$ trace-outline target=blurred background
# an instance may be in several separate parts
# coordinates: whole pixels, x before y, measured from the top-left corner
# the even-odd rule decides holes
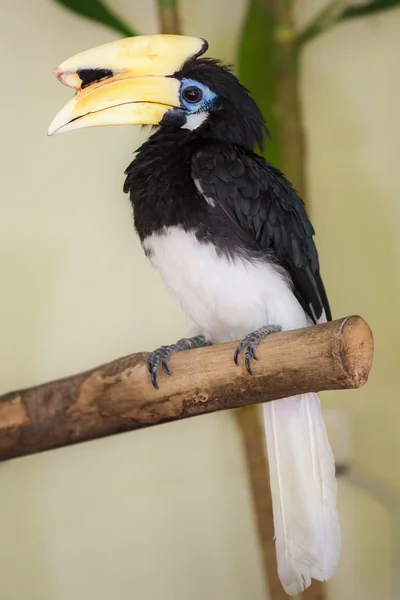
[[[284,169],[302,191],[316,229],[323,274],[335,318],[360,313],[372,327],[376,346],[374,366],[365,389],[322,395],[332,441],[344,473],[339,478],[339,506],[343,536],[342,560],[337,575],[312,598],[335,600],[391,600],[400,597],[400,455],[399,348],[400,176],[398,142],[400,135],[399,95],[400,10],[394,0],[380,0],[350,6],[341,0],[251,0],[179,0],[180,31],[209,40],[209,55],[232,62],[263,108],[275,137],[265,155]],[[143,254],[133,230],[130,202],[122,192],[124,169],[147,132],[131,127],[89,129],[47,139],[49,122],[70,95],[52,74],[56,64],[78,52],[132,32],[155,33],[176,26],[173,1],[108,0],[107,5],[97,1],[16,0],[1,3],[0,50],[2,56],[0,197],[0,393],[72,374],[132,352],[151,349],[185,335],[185,320]],[[0,464],[0,600],[226,600],[274,600],[268,584],[251,482],[255,483],[242,440],[253,434],[251,419],[240,422],[232,411],[179,422]],[[83,17],[63,5],[92,6],[104,23]],[[116,18],[111,28],[106,5]]]

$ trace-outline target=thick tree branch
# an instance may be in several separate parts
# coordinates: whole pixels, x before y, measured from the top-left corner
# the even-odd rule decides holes
[[[257,351],[260,360],[254,364],[254,377],[249,377],[242,363],[238,368],[233,361],[235,343],[219,345],[179,353],[171,359],[172,378],[161,372],[159,379],[160,389],[156,391],[151,385],[146,365],[147,353],[140,353],[121,358],[91,371],[25,390],[13,392],[0,397],[0,460],[21,456],[122,432],[219,410],[235,408],[307,392],[360,387],[366,382],[371,366],[373,351],[373,338],[368,325],[359,317],[349,317],[326,324],[272,335],[260,345]]]

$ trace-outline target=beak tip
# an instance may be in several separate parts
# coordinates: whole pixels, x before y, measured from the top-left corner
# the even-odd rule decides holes
[[[77,72],[67,70],[60,65],[54,69],[54,73],[57,79],[65,86],[73,88],[78,91],[80,90],[82,82]]]
[[[59,65],[54,69],[54,73],[57,79],[62,83],[63,83],[63,79],[65,75],[65,72]]]
[[[50,124],[47,131],[47,136],[52,136],[58,132],[59,128],[59,126],[55,123],[56,119],[53,119],[53,120]]]

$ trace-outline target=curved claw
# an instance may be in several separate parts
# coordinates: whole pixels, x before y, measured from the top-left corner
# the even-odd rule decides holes
[[[250,363],[251,357],[251,353],[249,349],[246,352],[245,359],[245,363],[246,369],[249,374],[253,376],[254,374],[251,368]]]
[[[236,350],[234,356],[234,361],[237,366],[238,366],[238,358],[241,351],[240,345],[239,345]]]
[[[157,382],[157,376],[161,367],[167,375],[171,376],[173,374],[168,367],[168,361],[172,352],[172,347],[162,346],[157,350],[151,353],[149,356],[147,364],[148,370],[151,375],[151,380],[153,385],[155,389],[159,389],[159,386]]]
[[[157,381],[157,367],[153,367],[151,371],[151,377],[152,383],[155,389],[159,389],[159,387]]]
[[[251,345],[249,345],[248,349],[249,355],[250,353],[251,358],[256,359],[254,360],[259,361],[259,359],[255,353],[255,348]]]
[[[166,361],[162,361],[162,367],[164,371],[167,375],[172,376],[172,373],[168,367],[168,365]]]
[[[246,344],[243,340],[238,346],[235,352],[234,357],[234,361],[237,366],[238,362],[239,355],[244,349],[247,344],[247,347],[245,357],[245,363],[246,369],[250,375],[254,374],[251,368],[250,363],[251,358],[254,358],[255,360],[259,360],[255,353],[254,348],[250,343]]]
[[[175,344],[162,346],[149,355],[147,366],[151,376],[152,383],[155,389],[159,389],[157,381],[157,375],[160,371],[160,367],[169,376],[173,376],[168,364],[171,357],[174,353],[190,349],[194,347],[201,347],[208,344],[204,336],[198,336],[194,338],[184,338],[180,340]]]
[[[255,352],[258,343],[268,335],[277,332],[282,331],[282,327],[278,325],[267,325],[269,326],[264,326],[258,329],[254,332],[248,335],[241,341],[236,350],[234,356],[234,360],[237,366],[238,364],[238,357],[244,348],[246,348],[245,359],[245,366],[247,371],[250,375],[254,375],[254,374],[251,368],[251,359],[258,361],[260,360]]]

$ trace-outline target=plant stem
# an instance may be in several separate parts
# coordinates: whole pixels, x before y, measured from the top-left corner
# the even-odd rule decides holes
[[[178,6],[177,0],[157,0],[158,6],[160,23],[161,33],[168,34],[180,34],[181,30]]]
[[[306,193],[305,186],[305,146],[299,94],[299,53],[296,44],[296,32],[293,21],[293,0],[260,0],[265,9],[272,17],[274,21],[273,40],[275,59],[274,69],[275,95],[273,109],[278,126],[276,133],[280,150],[281,163],[279,166],[285,174],[292,182],[300,196],[304,199]]]
[[[321,10],[311,21],[297,37],[296,42],[297,48],[300,49],[306,44],[324,32],[331,28],[339,21],[342,14],[348,5],[348,0],[331,0],[326,7]]]
[[[274,535],[272,500],[269,479],[269,472],[267,459],[265,451],[265,435],[263,430],[262,417],[256,406],[248,406],[235,411],[236,421],[241,437],[246,460],[246,468],[248,481],[252,496],[253,509],[257,527],[258,537],[266,580],[265,583],[268,590],[268,597],[274,600],[286,600],[287,596],[283,589],[278,576]]]
[[[305,200],[306,193],[305,172],[306,153],[299,92],[299,73],[300,69],[298,48],[295,43],[296,34],[293,22],[291,6],[287,7],[286,0],[276,2],[276,9],[279,16],[275,30],[276,62],[275,66],[276,88],[276,94],[274,108],[279,125],[277,134],[281,151],[281,168],[287,177],[291,180],[300,196]]]

